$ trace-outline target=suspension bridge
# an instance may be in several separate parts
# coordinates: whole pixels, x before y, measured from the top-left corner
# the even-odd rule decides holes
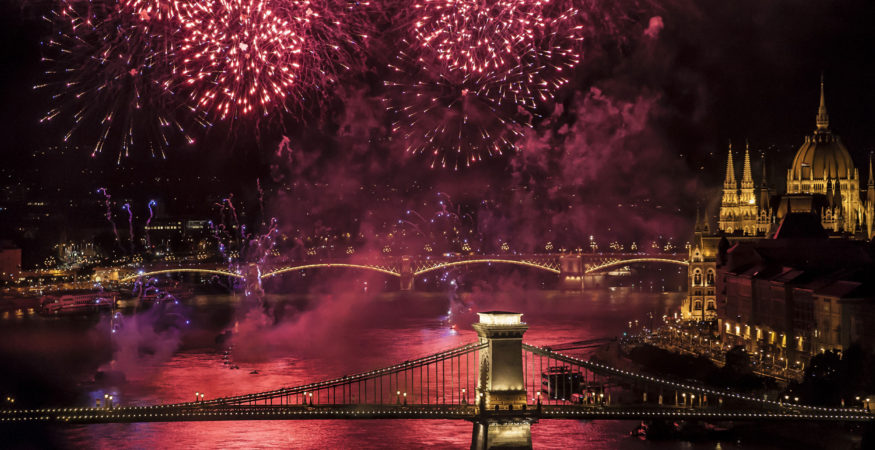
[[[307,384],[247,394],[169,404],[126,406],[105,405],[93,408],[0,409],[0,426],[30,423],[70,424],[251,420],[309,420],[416,419],[465,420],[473,423],[472,448],[531,447],[531,423],[550,419],[687,421],[799,421],[872,422],[875,416],[859,409],[799,405],[650,375],[524,343],[523,336],[528,328],[518,313],[494,311],[479,313],[480,321],[473,325],[478,335],[477,342],[373,370]],[[582,342],[560,348],[577,348],[590,343]]]

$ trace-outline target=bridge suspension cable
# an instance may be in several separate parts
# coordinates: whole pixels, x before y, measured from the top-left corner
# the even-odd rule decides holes
[[[387,367],[315,383],[249,394],[226,397],[203,401],[164,405],[168,407],[197,407],[219,405],[234,405],[277,404],[384,404],[401,403],[407,396],[409,403],[428,404],[465,404],[472,399],[477,380],[478,352],[485,348],[487,344],[473,343]]]

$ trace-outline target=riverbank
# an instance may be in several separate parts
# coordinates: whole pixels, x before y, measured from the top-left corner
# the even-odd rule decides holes
[[[783,448],[822,450],[860,450],[868,448],[873,430],[860,424],[812,423],[756,423],[751,422],[710,424],[694,423],[656,424],[660,433],[648,434],[648,440],[668,440],[682,442],[720,442],[731,443],[741,447],[747,445]],[[749,372],[738,372],[736,368],[717,365],[707,357],[677,353],[646,343],[612,343],[597,349],[594,358],[628,371],[675,379],[721,389],[729,389],[757,397],[764,395],[774,396],[786,387],[783,383]],[[864,442],[864,435],[869,439]]]

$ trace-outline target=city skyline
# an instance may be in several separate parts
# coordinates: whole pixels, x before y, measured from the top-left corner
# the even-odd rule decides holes
[[[626,450],[696,446],[861,450],[875,443],[875,131],[875,3],[863,0],[804,2],[797,0],[361,0],[11,0],[0,4],[0,336],[0,438],[8,448],[132,447],[153,448],[279,447],[284,448],[588,448],[592,445]]]

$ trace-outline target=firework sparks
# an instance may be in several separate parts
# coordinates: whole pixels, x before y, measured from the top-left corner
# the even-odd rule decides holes
[[[284,111],[290,112],[303,107],[308,95],[315,97],[323,94],[326,86],[335,82],[339,70],[348,69],[356,52],[350,51],[364,37],[351,34],[346,22],[342,22],[336,15],[349,7],[345,3],[335,0],[216,0],[198,1],[190,0],[179,6],[182,29],[179,55],[182,83],[198,108],[222,120],[233,120]]]
[[[173,92],[167,89],[167,78],[172,71],[169,55],[173,52],[167,40],[168,29],[155,20],[144,20],[152,10],[144,6],[146,1],[128,0],[132,4],[141,4],[142,15],[108,0],[60,0],[59,7],[46,17],[56,31],[52,37],[43,42],[46,82],[33,87],[51,89],[53,106],[39,121],[46,123],[58,119],[71,122],[63,140],[68,142],[75,134],[81,142],[93,141],[92,156],[96,156],[108,147],[117,148],[119,161],[130,153],[133,148],[148,149],[153,156],[163,157],[178,137],[189,144],[195,141],[186,131],[178,117],[187,117],[185,110],[173,97]]]
[[[132,15],[141,21],[146,22],[153,21],[157,22],[174,21],[178,19],[179,15],[179,2],[172,0],[119,0],[119,8],[123,11]]]
[[[557,91],[569,81],[563,75],[581,59],[575,49],[580,39],[581,25],[568,26],[577,12],[574,8],[553,13],[548,1],[502,0],[487,2],[468,0],[424,0],[414,6],[421,12],[393,67],[397,79],[386,81],[387,85],[400,91],[397,101],[390,101],[389,109],[398,116],[392,131],[401,135],[409,153],[430,155],[431,166],[452,167],[456,170],[513,148],[520,126],[529,126],[540,117],[540,109],[552,101]]]
[[[129,235],[131,255],[135,254],[134,253],[134,242],[133,219],[133,214],[132,209],[130,203],[126,203],[121,207],[128,212]]]
[[[113,232],[117,243],[119,243],[120,239],[117,228],[112,216],[111,200],[111,196],[106,188],[100,188],[96,191],[104,196],[105,212],[105,217],[112,227]]]
[[[158,203],[154,200],[150,200],[147,206],[148,212],[148,217],[145,226],[145,237],[147,249],[151,249],[151,244],[150,240],[149,231],[150,224],[154,214],[153,209]]]

